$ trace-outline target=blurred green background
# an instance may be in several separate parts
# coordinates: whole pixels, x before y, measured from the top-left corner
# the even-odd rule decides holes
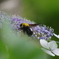
[[[33,21],[37,23],[41,23],[47,25],[45,26],[49,26],[52,27],[55,31],[56,34],[59,34],[59,0],[0,0],[0,10],[3,11],[4,11],[9,14],[12,15],[16,14],[22,16],[24,18],[31,19],[29,20]],[[22,34],[17,35],[6,25],[8,24],[3,23],[3,27],[4,26],[1,30],[0,28],[0,40],[1,38],[0,43],[0,59],[59,59],[59,57],[57,56],[53,57],[43,52],[40,48],[39,41],[32,38],[30,38],[25,35],[25,36]],[[52,40],[59,40],[57,38],[53,37]],[[23,37],[20,36],[23,35]],[[6,47],[7,45],[7,49]],[[14,3],[11,3],[12,2]]]

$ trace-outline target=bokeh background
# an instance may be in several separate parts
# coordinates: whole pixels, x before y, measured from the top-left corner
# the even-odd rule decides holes
[[[0,11],[4,11],[9,14],[12,15],[16,14],[23,17],[24,18],[31,19],[29,20],[33,21],[37,23],[41,23],[47,25],[45,26],[49,26],[53,28],[55,33],[58,34],[59,34],[59,0],[0,0]],[[5,23],[6,27],[4,26],[0,32],[1,32],[1,34],[0,38],[4,40],[7,40],[7,42],[0,40],[0,59],[59,59],[59,57],[57,56],[53,57],[44,53],[40,48],[39,43],[38,41],[34,40],[31,41],[32,38],[28,38],[27,36],[23,36],[25,37],[23,38],[20,36],[22,40],[20,41],[15,39],[20,39],[16,37],[18,36],[14,35],[15,34],[11,31],[10,33],[9,30],[10,30],[8,26],[7,26]],[[53,37],[52,40],[59,40],[57,38]],[[6,37],[8,38],[4,38],[4,35],[8,36]],[[7,39],[13,39],[9,41]],[[23,41],[25,40],[23,39],[29,39],[27,40]],[[14,40],[15,43],[13,43]],[[17,40],[17,44],[16,42]],[[7,35],[8,34],[10,35]]]

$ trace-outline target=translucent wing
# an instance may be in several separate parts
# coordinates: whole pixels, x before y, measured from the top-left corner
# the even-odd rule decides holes
[[[43,47],[49,49],[48,44],[49,43],[45,40],[41,39],[40,42],[40,43],[42,46]]]
[[[57,49],[57,43],[54,41],[52,41],[48,43],[49,48],[53,51],[53,50]]]
[[[42,48],[41,48],[44,52],[52,56],[55,56],[52,52],[46,49]]]
[[[35,27],[41,24],[29,24],[30,27]]]
[[[59,49],[58,48],[52,51],[55,55],[59,56]]]

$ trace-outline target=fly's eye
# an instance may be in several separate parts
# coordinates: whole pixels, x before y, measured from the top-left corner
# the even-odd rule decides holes
[[[22,24],[20,24],[20,27],[22,27]]]
[[[20,24],[20,27],[23,28],[23,26],[24,25]]]

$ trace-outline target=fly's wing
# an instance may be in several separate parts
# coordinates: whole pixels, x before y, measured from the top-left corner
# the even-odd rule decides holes
[[[41,24],[29,24],[30,27],[35,27],[39,25],[43,25]]]
[[[48,42],[46,40],[42,39],[40,39],[40,42],[41,46],[47,49],[49,49]]]
[[[52,56],[55,56],[52,52],[46,49],[42,48],[41,48],[44,52]]]
[[[52,41],[48,43],[49,48],[53,51],[54,50],[58,48],[56,47],[58,47],[56,42],[54,41]]]
[[[56,49],[52,51],[55,55],[59,56],[59,48]]]

